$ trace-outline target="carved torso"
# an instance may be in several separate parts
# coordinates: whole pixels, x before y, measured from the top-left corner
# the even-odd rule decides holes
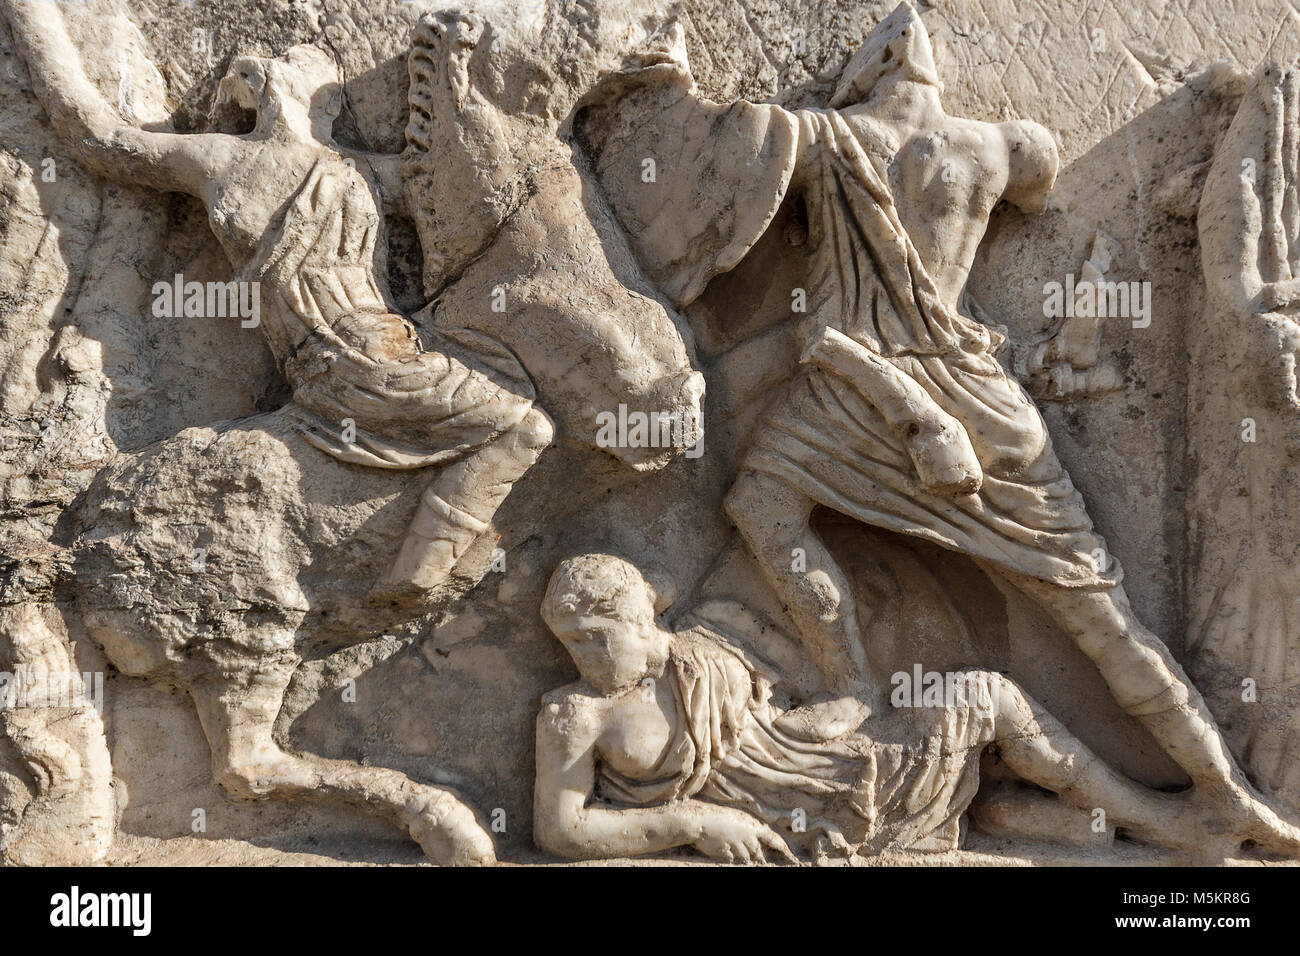
[[[886,126],[866,112],[845,111],[846,120],[868,152],[884,161],[903,225],[947,303],[955,306],[986,230],[990,214],[1001,197],[1007,181],[1006,148],[994,125],[944,116],[937,124],[914,128]]]

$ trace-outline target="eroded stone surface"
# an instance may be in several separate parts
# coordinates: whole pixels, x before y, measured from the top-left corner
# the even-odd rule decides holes
[[[1297,114],[1293,15],[1286,4],[850,3],[720,0],[442,4],[344,1],[0,0],[0,231],[0,569],[0,731],[0,851],[9,863],[194,861],[541,862],[568,858],[828,862],[1156,861],[1300,857],[1296,748],[1296,377]]]

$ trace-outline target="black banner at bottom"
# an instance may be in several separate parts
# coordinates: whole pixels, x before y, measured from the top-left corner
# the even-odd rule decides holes
[[[1296,923],[1300,870],[1289,866],[1210,868],[813,868],[590,865],[456,870],[430,867],[388,868],[147,869],[127,868],[0,870],[4,934],[9,940],[47,935],[79,944],[100,940],[127,948],[164,941],[257,944],[379,945],[414,934],[430,945],[464,946],[466,932],[484,944],[503,945],[513,937],[547,946],[575,933],[609,942],[659,938],[692,945],[691,933],[728,936],[746,948],[774,946],[788,938],[805,946],[831,944],[841,935],[855,945],[908,944],[950,945],[964,934],[984,935],[987,943],[1009,932],[1022,941],[1134,937],[1179,940],[1190,934],[1232,946],[1254,931],[1276,932]]]

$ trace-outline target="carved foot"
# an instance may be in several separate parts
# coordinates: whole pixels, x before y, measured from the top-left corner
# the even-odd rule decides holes
[[[436,589],[420,587],[408,581],[394,581],[386,579],[377,583],[368,591],[363,600],[364,606],[371,608],[384,608],[391,607],[412,608],[431,603]]]
[[[474,811],[446,791],[436,791],[412,811],[408,827],[410,835],[421,847],[429,858],[440,866],[475,866],[492,865],[497,862],[492,838],[479,822]]]
[[[1124,828],[1144,842],[1187,851],[1204,863],[1218,863],[1243,856],[1243,846],[1249,842],[1268,854],[1294,859],[1300,857],[1300,829],[1284,820],[1246,784],[1219,784],[1195,789],[1171,798],[1171,820],[1182,821],[1182,825],[1171,825],[1147,833],[1126,824]]]
[[[457,592],[455,587],[446,581],[427,587],[413,582],[384,578],[375,583],[361,600],[362,607],[370,609],[398,609],[398,613],[404,618],[412,613],[426,613],[439,607]]]
[[[1247,786],[1239,786],[1227,795],[1227,808],[1231,821],[1229,835],[1233,843],[1234,855],[1240,855],[1236,852],[1246,840],[1253,841],[1261,850],[1291,858],[1300,858],[1300,828],[1282,819],[1268,804],[1264,799]]]

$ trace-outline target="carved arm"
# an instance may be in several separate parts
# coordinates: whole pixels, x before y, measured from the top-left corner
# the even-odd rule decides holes
[[[34,89],[54,125],[74,149],[79,160],[96,173],[110,179],[201,196],[217,168],[229,162],[237,138],[215,134],[184,135],[146,131],[124,122],[87,78],[81,56],[67,34],[61,3],[50,0],[0,0],[0,10],[11,26],[15,45],[27,64]]]
[[[642,855],[689,845],[719,859],[744,861],[774,859],[798,862],[782,839],[763,822],[739,810],[691,799],[679,800],[652,807],[610,808],[588,805],[596,785],[596,746],[601,730],[596,716],[570,698],[545,700],[537,721],[536,779],[534,797],[534,838],[540,848],[556,855],[576,859],[590,859]]]
[[[939,493],[951,496],[976,493],[982,484],[983,472],[964,427],[956,419],[944,412],[918,384],[892,364],[842,333],[828,327],[823,329],[801,356],[801,362],[812,363],[849,381],[882,415],[904,444],[925,487]]]

